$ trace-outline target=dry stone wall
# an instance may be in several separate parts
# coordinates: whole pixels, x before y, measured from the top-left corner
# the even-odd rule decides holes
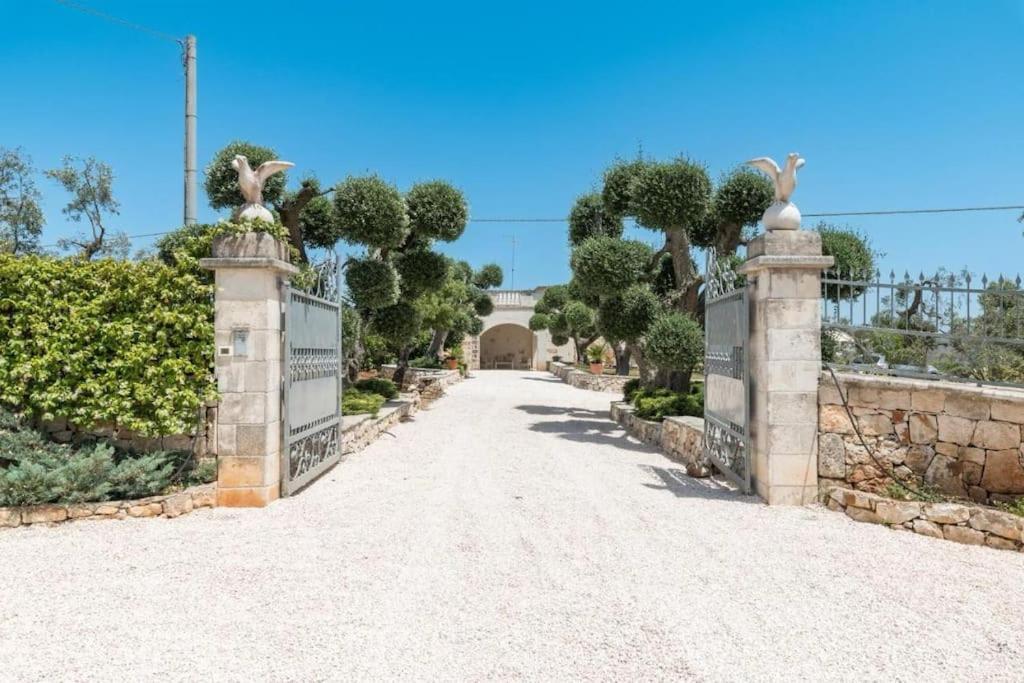
[[[195,436],[188,434],[171,435],[159,437],[146,437],[120,427],[112,422],[100,423],[87,429],[73,424],[64,417],[39,423],[36,427],[56,443],[78,443],[96,441],[106,442],[118,448],[139,453],[146,453],[163,450],[191,450],[200,459],[215,455],[215,438],[217,423],[217,404],[212,404],[203,408],[203,421],[196,420],[199,430]]]
[[[584,371],[578,370],[573,365],[551,361],[548,370],[573,387],[594,391],[599,391],[613,393],[623,393],[624,385],[632,378],[628,376],[602,374],[598,375]]]
[[[133,500],[67,504],[53,504],[6,508],[0,508],[0,528],[39,524],[56,524],[70,521],[87,520],[106,520],[132,518],[157,517],[174,518],[201,508],[207,508],[216,506],[216,484],[207,484],[190,488],[176,493]]]
[[[1007,503],[1024,493],[1024,391],[953,383],[844,373],[837,375],[857,426],[879,462],[871,458],[859,439],[829,372],[821,375],[819,395],[819,478],[824,487],[838,485],[876,493],[885,491],[894,476],[901,480],[922,482],[946,494],[985,504]]]
[[[611,403],[610,418],[619,424],[631,435],[643,442],[659,448],[669,458],[684,465],[687,475],[695,477],[708,477],[714,472],[711,463],[705,456],[703,451],[704,419],[686,416],[675,416],[667,417],[661,422],[646,420],[635,416],[635,407],[628,403],[619,401]]]
[[[998,549],[1013,550],[1024,550],[1024,518],[1002,511],[955,503],[929,503],[893,500],[871,493],[835,486],[827,491],[826,504],[830,509],[843,512],[856,521],[886,525],[893,528],[909,530],[922,535],[972,545],[983,545]]]

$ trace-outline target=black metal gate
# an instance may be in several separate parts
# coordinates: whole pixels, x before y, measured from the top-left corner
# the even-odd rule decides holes
[[[705,298],[705,352],[704,367],[705,383],[704,432],[703,449],[706,456],[721,472],[745,493],[751,492],[750,439],[750,389],[748,353],[749,301],[748,287],[728,263],[721,260],[712,249],[707,262]]]
[[[313,273],[298,277],[312,277],[315,281],[304,284],[284,284],[283,299],[285,303],[283,347],[281,496],[290,495],[314,479],[339,460],[341,455],[341,403],[342,382],[341,313],[338,258],[334,255],[313,269]]]

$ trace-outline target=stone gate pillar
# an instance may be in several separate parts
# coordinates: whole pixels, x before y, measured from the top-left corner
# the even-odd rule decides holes
[[[217,505],[231,507],[263,507],[278,498],[280,489],[282,343],[282,284],[298,270],[287,262],[287,246],[262,233],[249,233],[241,235],[216,237],[213,246],[213,257],[201,260],[201,266],[215,273],[215,361],[217,385],[220,396],[215,446],[218,460]]]
[[[832,265],[832,257],[822,256],[820,235],[816,232],[799,230],[777,230],[760,235],[747,246],[747,261],[738,269],[751,283],[749,358],[751,385],[750,395],[751,469],[754,490],[770,504],[803,504],[815,501],[817,494],[817,395],[821,364],[820,335],[821,271]]]

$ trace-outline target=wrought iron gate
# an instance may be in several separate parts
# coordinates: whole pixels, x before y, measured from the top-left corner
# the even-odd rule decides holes
[[[705,348],[704,369],[705,383],[704,434],[703,449],[705,454],[725,476],[747,493],[751,491],[750,452],[750,392],[748,350],[749,300],[748,288],[730,266],[720,260],[712,249],[708,256],[705,296]]]
[[[284,316],[283,353],[281,496],[289,496],[314,479],[339,460],[341,453],[341,417],[342,365],[339,264],[336,254],[314,268],[315,281],[305,287],[287,283],[283,285]]]

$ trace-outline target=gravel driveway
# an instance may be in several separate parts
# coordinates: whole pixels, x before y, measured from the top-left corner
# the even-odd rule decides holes
[[[675,463],[627,438],[606,418],[610,395],[573,389],[546,374],[491,371],[451,388],[448,396],[343,463],[303,493],[264,510],[204,510],[178,519],[92,522],[0,532],[0,677],[4,680],[294,680],[465,679],[928,680],[1020,680],[1024,658],[1024,554],[964,546],[858,523],[819,508],[771,508],[680,473]]]

